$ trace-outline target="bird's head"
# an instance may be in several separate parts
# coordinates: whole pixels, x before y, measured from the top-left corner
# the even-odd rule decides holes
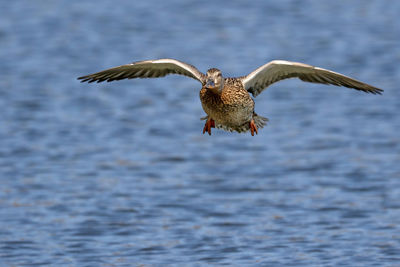
[[[222,91],[224,83],[224,80],[221,71],[215,68],[212,68],[208,70],[206,74],[206,81],[205,88],[214,92],[215,93],[219,93]]]

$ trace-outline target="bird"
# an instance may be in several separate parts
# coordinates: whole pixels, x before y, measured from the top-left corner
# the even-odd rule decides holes
[[[206,121],[203,130],[203,134],[207,133],[211,136],[211,128],[217,128],[232,132],[235,131],[240,133],[250,131],[251,135],[258,134],[258,130],[264,127],[268,121],[268,118],[260,116],[254,112],[255,103],[250,93],[254,98],[272,84],[288,78],[297,78],[305,82],[335,85],[351,88],[367,93],[382,94],[383,90],[339,73],[326,69],[302,63],[283,60],[273,60],[259,67],[245,76],[230,78],[225,78],[220,70],[216,68],[209,68],[205,75],[192,65],[175,59],[162,59],[138,61],[76,78],[82,82],[109,82],[118,80],[140,78],[154,78],[163,77],[170,74],[178,74],[192,78],[200,82],[202,86],[199,93],[202,106],[206,116],[201,119]]]

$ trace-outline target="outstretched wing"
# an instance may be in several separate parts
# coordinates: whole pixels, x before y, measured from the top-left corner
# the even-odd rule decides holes
[[[77,78],[83,82],[101,82],[105,81],[110,82],[116,80],[139,78],[152,78],[163,77],[169,74],[178,74],[190,77],[204,83],[205,79],[205,75],[198,70],[197,68],[189,64],[173,59],[160,59],[156,60],[150,60],[134,62],[130,64],[123,65]]]
[[[291,78],[298,78],[306,82],[329,84],[351,88],[373,94],[381,94],[383,90],[338,73],[321,68],[301,63],[279,60],[274,60],[258,68],[246,76],[242,77],[241,80],[245,89],[251,93],[255,97],[270,85],[281,80]]]

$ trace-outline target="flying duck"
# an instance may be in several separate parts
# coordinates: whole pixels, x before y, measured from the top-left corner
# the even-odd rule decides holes
[[[94,73],[77,78],[83,82],[109,82],[117,80],[139,78],[152,78],[163,77],[169,74],[177,74],[184,75],[199,81],[202,85],[200,92],[200,98],[203,109],[207,115],[203,118],[206,122],[202,132],[211,135],[211,128],[220,128],[229,131],[246,132],[250,130],[252,136],[265,126],[268,119],[256,114],[254,110],[255,103],[250,93],[255,97],[272,84],[281,80],[291,78],[298,78],[302,81],[348,87],[368,93],[381,94],[383,90],[333,71],[301,63],[281,60],[274,60],[256,69],[246,76],[231,78],[225,78],[219,69],[210,68],[205,75],[195,67],[189,64],[173,59],[159,59],[153,60],[139,61]]]

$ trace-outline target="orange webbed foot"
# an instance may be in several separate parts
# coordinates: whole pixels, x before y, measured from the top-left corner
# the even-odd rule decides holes
[[[211,135],[211,128],[215,128],[215,121],[212,119],[207,119],[207,120],[203,129],[203,134],[205,134],[205,132],[208,132],[209,135]]]
[[[258,134],[258,130],[256,125],[253,119],[252,119],[249,124],[251,132],[251,135],[254,136],[254,131],[257,135]]]

